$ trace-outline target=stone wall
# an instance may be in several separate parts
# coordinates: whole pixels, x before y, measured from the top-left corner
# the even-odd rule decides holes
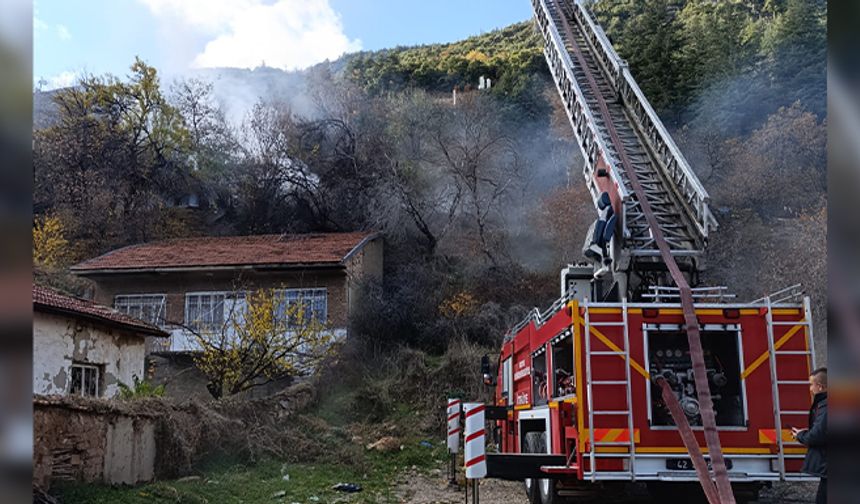
[[[54,482],[71,481],[111,484],[134,484],[153,480],[155,473],[154,468],[156,452],[155,430],[157,419],[154,415],[138,414],[132,415],[106,406],[98,408],[69,398],[35,396],[33,415],[34,455],[33,483],[47,490]]]
[[[297,444],[307,437],[304,431],[309,424],[292,421],[291,416],[311,404],[314,394],[309,384],[299,384],[270,397],[259,399],[232,397],[216,401],[202,401],[192,398],[179,402],[165,398],[143,398],[132,401],[95,399],[72,396],[33,396],[33,485],[47,491],[54,483],[65,481],[114,485],[143,483],[161,478],[175,478],[191,474],[199,464],[225,455],[255,459],[295,453]]]

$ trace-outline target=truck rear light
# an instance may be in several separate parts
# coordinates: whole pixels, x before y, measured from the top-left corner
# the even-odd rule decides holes
[[[659,314],[659,310],[655,308],[644,308],[642,311],[643,318],[656,318]]]
[[[740,317],[740,310],[738,309],[724,309],[723,312],[724,317],[730,319],[739,319]]]

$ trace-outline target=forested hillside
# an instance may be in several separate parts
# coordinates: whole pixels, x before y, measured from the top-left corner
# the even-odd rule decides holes
[[[157,70],[138,60],[127,77],[93,76],[53,95],[57,116],[35,132],[35,256],[44,281],[70,289],[85,289],[60,274],[70,263],[131,243],[189,235],[379,230],[386,235],[385,284],[367,286],[365,316],[353,322],[357,344],[370,347],[407,345],[438,353],[459,338],[494,347],[505,329],[534,305],[545,305],[557,295],[557,271],[563,264],[580,259],[582,236],[595,215],[579,173],[581,161],[543,60],[540,36],[525,22],[460,42],[354,54],[290,76],[291,84],[279,88],[280,70],[255,71],[256,91],[240,94],[246,70],[229,73],[229,93],[200,77],[174,83],[161,82]],[[712,238],[708,282],[727,285],[745,299],[800,281],[808,286],[823,316],[825,265],[825,3],[799,0],[602,0],[594,5],[595,13],[709,190],[721,229]],[[224,95],[243,97],[245,114],[227,111]],[[476,90],[481,76],[493,79],[491,91]],[[457,107],[452,104],[452,89],[460,90]]]
[[[544,90],[535,76],[547,73],[540,35],[535,31],[531,22],[524,22],[455,43],[398,48],[372,53],[361,53],[348,57],[347,76],[370,93],[395,92],[414,87],[431,91],[450,92],[455,88],[475,88],[482,76],[491,79],[495,94],[505,97],[504,103],[519,105],[531,118],[547,112],[539,95]]]
[[[620,54],[627,60],[650,101],[671,120],[702,123],[723,133],[747,133],[780,107],[800,102],[804,108],[822,118],[826,112],[826,3],[822,0],[734,0],[715,2],[708,0],[675,0],[613,1],[594,1],[591,8]]]

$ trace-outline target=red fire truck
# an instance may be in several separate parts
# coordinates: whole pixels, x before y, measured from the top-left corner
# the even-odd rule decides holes
[[[664,376],[678,398],[700,445],[705,447],[700,411],[680,305],[673,289],[655,288],[653,302],[588,302],[591,267],[573,266],[563,272],[571,288],[544,313],[534,313],[507,334],[499,360],[493,411],[500,453],[488,455],[489,476],[524,480],[531,502],[553,503],[560,497],[594,491],[593,483],[645,481],[658,491],[667,484],[698,481],[692,463],[653,378]],[[813,479],[799,472],[805,450],[789,435],[791,426],[805,426],[810,400],[807,381],[814,352],[809,298],[800,298],[796,287],[751,303],[720,302],[723,289],[696,289],[696,315],[699,320],[709,383],[726,465],[738,500],[755,495],[761,486],[771,481]]]
[[[814,479],[799,473],[805,450],[790,435],[791,426],[804,427],[811,400],[806,384],[814,361],[811,305],[797,286],[749,303],[740,303],[724,288],[694,287],[705,267],[705,248],[716,221],[709,208],[708,194],[582,0],[532,0],[536,24],[544,39],[547,64],[583,156],[583,175],[598,214],[582,252],[591,263],[570,265],[561,272],[561,297],[544,312],[536,310],[506,335],[495,374],[485,362],[485,381],[495,384],[494,404],[485,409],[500,450],[486,456],[488,476],[524,480],[531,503],[551,504],[566,496],[644,481],[655,491],[669,489],[674,494],[697,480],[710,502],[730,502],[754,496],[762,485],[772,481]]]

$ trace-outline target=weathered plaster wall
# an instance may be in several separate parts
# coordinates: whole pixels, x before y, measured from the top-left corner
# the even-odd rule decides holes
[[[129,416],[109,409],[97,410],[85,406],[40,398],[35,398],[34,403],[33,419],[34,449],[33,483],[47,489],[56,481],[95,482],[109,484],[133,484],[153,480],[155,472],[154,468],[156,453],[155,418],[143,416]]]
[[[118,393],[118,382],[132,384],[134,375],[144,378],[145,343],[143,337],[92,323],[63,316],[35,311],[33,325],[33,391],[38,394],[68,394],[70,385],[72,362],[78,362],[100,366],[100,391],[102,397],[112,397]]]

